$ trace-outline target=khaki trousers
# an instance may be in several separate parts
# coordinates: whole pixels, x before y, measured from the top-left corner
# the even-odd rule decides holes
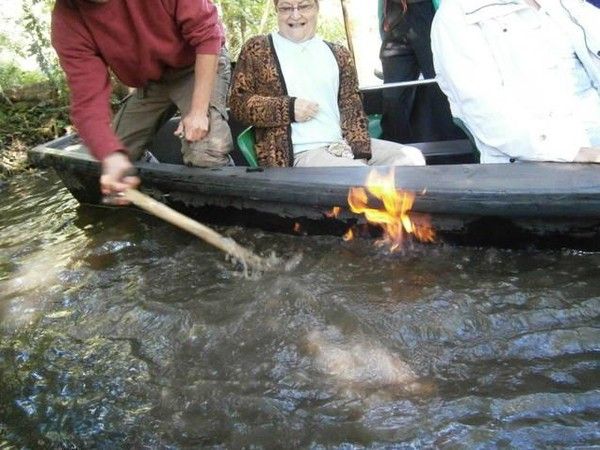
[[[319,148],[299,153],[294,156],[294,167],[348,166],[414,166],[425,165],[425,159],[422,154],[417,148],[404,145],[393,142],[376,139],[371,139],[371,145],[372,157],[368,161],[364,159],[353,159],[335,156],[328,152],[326,147]]]
[[[113,126],[117,135],[123,142],[132,160],[136,160],[141,157],[159,128],[175,111],[174,104],[184,117],[190,110],[195,80],[194,65],[183,69],[167,71],[159,81],[149,83],[146,87],[138,89],[127,98],[115,118]],[[209,132],[202,140],[194,142],[182,141],[182,153],[184,162],[188,165],[204,167],[223,166],[229,163],[228,153],[234,148],[230,129],[227,122],[226,102],[231,76],[230,60],[227,50],[223,47],[218,60],[218,69],[209,107]]]

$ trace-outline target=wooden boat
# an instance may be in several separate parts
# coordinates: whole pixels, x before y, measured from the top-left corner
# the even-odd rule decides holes
[[[422,167],[395,167],[396,188],[417,193],[412,212],[430,214],[432,224],[438,235],[438,240],[478,245],[561,247],[600,250],[600,166],[592,164],[534,163],[486,165],[465,163],[474,159],[468,140],[416,144],[425,155],[429,165]],[[142,190],[178,210],[210,223],[235,224],[275,231],[342,235],[351,226],[366,222],[363,217],[352,214],[347,207],[347,197],[350,188],[364,185],[370,168],[277,168],[255,169],[242,166],[208,169],[187,167],[178,163],[178,144],[168,123],[156,140],[153,149],[161,163],[137,162],[136,166],[142,181]],[[54,169],[75,198],[81,202],[95,204],[101,200],[98,188],[99,165],[78,142],[76,136],[67,136],[31,149],[28,156],[35,165]],[[328,214],[334,206],[343,207],[338,218],[329,218]]]

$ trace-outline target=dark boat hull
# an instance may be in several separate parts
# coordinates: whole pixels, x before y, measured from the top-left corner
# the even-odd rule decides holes
[[[429,214],[434,227],[442,239],[478,245],[522,246],[529,245],[548,247],[564,246],[594,250],[600,250],[600,166],[557,163],[531,163],[503,165],[456,164],[395,168],[396,188],[417,192],[413,213]],[[175,208],[206,221],[256,227],[287,232],[299,229],[306,233],[341,234],[353,225],[364,223],[364,219],[349,212],[346,207],[349,188],[363,185],[371,168],[274,168],[254,171],[244,167],[229,167],[214,169],[193,168],[172,164],[136,163],[143,182],[142,190]],[[28,153],[34,165],[55,169],[69,190],[80,202],[93,204],[101,201],[98,186],[99,164],[77,145],[73,145],[73,138],[66,137],[33,149]],[[439,143],[437,150],[431,151],[429,157],[452,153],[452,143]],[[335,206],[342,206],[342,214],[336,219],[328,218],[327,213]]]

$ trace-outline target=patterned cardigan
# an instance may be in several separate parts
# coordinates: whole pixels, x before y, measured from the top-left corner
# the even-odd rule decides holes
[[[270,34],[251,38],[244,46],[236,64],[232,82],[229,102],[231,113],[236,120],[255,127],[256,149],[259,165],[266,167],[281,167],[292,166],[294,160],[291,136],[291,123],[295,121],[294,114],[295,97],[288,96],[285,82]],[[371,153],[366,116],[363,109],[354,66],[349,51],[340,45],[327,43],[331,49],[339,66],[340,82],[338,97],[342,135],[351,148],[355,158],[370,158]]]

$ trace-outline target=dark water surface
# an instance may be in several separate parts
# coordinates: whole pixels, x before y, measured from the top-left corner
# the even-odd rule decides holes
[[[156,449],[219,448],[591,448],[600,446],[600,329],[600,254],[569,251],[518,251],[455,247],[444,245],[416,246],[402,255],[393,255],[365,240],[345,243],[338,238],[289,236],[235,228],[218,229],[254,251],[289,257],[302,253],[302,260],[291,272],[269,273],[256,280],[246,280],[217,250],[145,214],[127,210],[79,207],[53,175],[42,174],[12,180],[0,190],[0,448],[141,448]]]

